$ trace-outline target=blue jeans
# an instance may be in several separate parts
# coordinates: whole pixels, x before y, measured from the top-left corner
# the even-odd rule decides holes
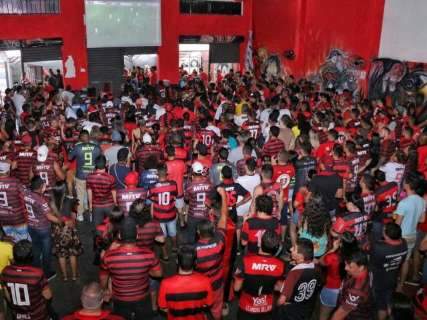
[[[29,227],[28,230],[30,235],[32,239],[33,257],[34,261],[33,262],[34,266],[42,268],[47,277],[52,272],[51,267],[52,246],[51,233],[50,229],[40,230]]]

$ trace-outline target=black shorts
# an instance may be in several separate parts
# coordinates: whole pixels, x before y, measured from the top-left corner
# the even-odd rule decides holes
[[[148,294],[142,301],[129,302],[114,300],[113,298],[113,309],[114,313],[121,316],[126,319],[145,319],[153,317],[150,301],[151,301]]]
[[[377,309],[380,310],[387,310],[390,305],[391,307],[392,303],[392,297],[395,290],[394,289],[386,288],[379,287],[377,288],[374,287],[373,291],[374,295],[375,303]]]
[[[271,320],[272,318],[272,312],[264,313],[249,313],[239,308],[238,310],[237,317],[238,320]]]

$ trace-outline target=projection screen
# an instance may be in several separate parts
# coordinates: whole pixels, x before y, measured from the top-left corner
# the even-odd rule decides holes
[[[85,0],[86,13],[85,18],[88,48],[113,47],[126,47],[157,46],[161,46],[161,0]]]
[[[427,61],[427,35],[426,28],[427,0],[386,0],[385,5],[383,24],[380,48],[380,57],[417,62],[423,62]]]

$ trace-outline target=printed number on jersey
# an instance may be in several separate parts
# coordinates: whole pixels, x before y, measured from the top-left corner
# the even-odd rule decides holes
[[[9,207],[8,201],[7,194],[6,192],[0,192],[0,206],[3,207]]]
[[[49,184],[48,173],[46,172],[39,172],[39,175],[48,187]]]
[[[85,152],[84,155],[84,166],[92,166],[93,157],[92,152]]]
[[[307,283],[308,282],[305,282],[301,283],[298,287],[298,292],[294,299],[296,303],[297,302],[301,302],[305,300],[309,300],[312,296],[316,287],[317,283],[317,281],[318,280],[314,279]]]
[[[15,306],[30,306],[30,299],[29,295],[28,286],[27,284],[13,283],[7,283],[8,288],[9,286],[12,302]]]
[[[28,214],[28,217],[32,219],[35,219],[35,216],[34,211],[32,205],[28,204],[25,204]]]
[[[170,192],[163,192],[158,194],[158,201],[159,205],[166,206],[168,206],[170,203]]]

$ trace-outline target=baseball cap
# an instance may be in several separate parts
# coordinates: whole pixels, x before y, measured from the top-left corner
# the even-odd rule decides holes
[[[47,161],[46,160],[48,156],[48,153],[49,151],[47,146],[45,145],[41,145],[37,150],[37,160],[41,162]]]
[[[111,101],[107,101],[105,105],[106,108],[113,108],[114,107],[114,103]]]
[[[152,138],[150,134],[146,133],[143,136],[143,143],[149,144],[152,143]]]
[[[21,142],[25,145],[30,145],[32,143],[32,139],[30,135],[28,134],[24,134],[21,139]]]
[[[352,230],[351,226],[343,219],[344,218],[338,217],[332,226],[332,231],[336,232],[334,233],[342,234],[346,231],[352,231]]]
[[[192,169],[193,173],[200,174],[202,174],[204,170],[204,169],[203,165],[199,162],[194,162],[192,165]]]
[[[112,133],[111,140],[117,142],[121,141],[122,139],[122,137],[119,131],[115,130]]]
[[[3,173],[8,173],[10,170],[10,163],[2,161],[1,163],[0,161],[0,173],[5,174]]]
[[[137,172],[133,171],[130,171],[126,176],[124,181],[127,186],[133,185],[133,186],[137,185],[139,180],[139,176]]]

